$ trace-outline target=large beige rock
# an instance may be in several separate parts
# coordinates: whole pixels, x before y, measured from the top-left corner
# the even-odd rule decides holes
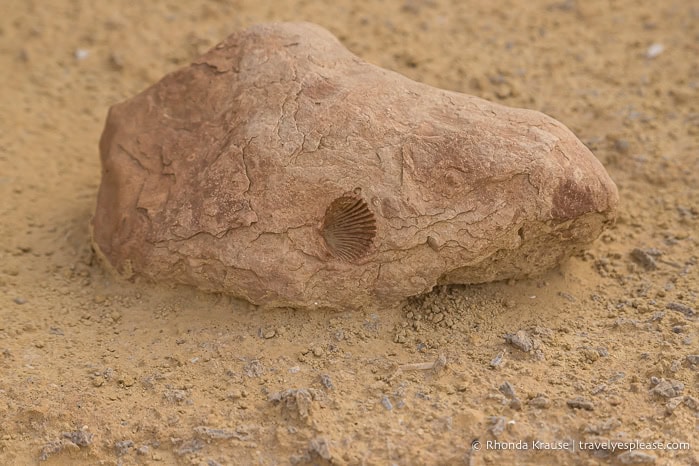
[[[390,305],[444,283],[473,283],[528,276],[548,270],[595,239],[615,219],[618,197],[616,187],[595,157],[564,125],[538,112],[505,107],[468,95],[436,89],[367,63],[350,53],[328,31],[311,24],[263,24],[235,34],[185,68],[170,74],[136,97],[111,107],[100,145],[103,173],[92,230],[96,250],[123,276],[141,276],[160,281],[188,284],[207,290],[228,293],[265,306],[349,308]]]

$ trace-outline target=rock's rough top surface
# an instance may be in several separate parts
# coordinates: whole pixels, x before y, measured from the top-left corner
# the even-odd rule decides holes
[[[357,308],[390,304],[431,289],[435,284],[480,282],[533,275],[549,269],[596,238],[615,219],[618,200],[616,187],[595,157],[564,125],[538,112],[505,107],[475,97],[433,88],[364,62],[345,49],[329,32],[313,24],[282,23],[259,25],[233,35],[184,69],[172,73],[134,98],[111,107],[100,144],[103,172],[92,233],[97,252],[121,275],[190,284],[206,290],[228,293],[264,306]]]

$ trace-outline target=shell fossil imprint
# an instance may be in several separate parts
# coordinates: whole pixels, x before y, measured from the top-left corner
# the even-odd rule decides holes
[[[93,246],[106,265],[120,276],[191,285],[206,290],[231,294],[262,306],[357,308],[390,306],[442,283],[475,283],[540,274],[591,243],[616,217],[618,198],[616,187],[596,158],[563,124],[536,111],[510,108],[468,95],[437,89],[365,62],[348,51],[328,31],[309,23],[261,24],[235,33],[187,66],[169,74],[142,93],[111,107],[100,142],[102,178],[92,224]]]
[[[333,256],[346,261],[356,260],[367,254],[372,246],[373,240],[376,235],[376,222],[374,214],[370,211],[365,201],[358,194],[362,191],[358,187],[352,195],[345,195],[333,201],[329,206],[325,214],[322,229],[322,235],[329,251]]]

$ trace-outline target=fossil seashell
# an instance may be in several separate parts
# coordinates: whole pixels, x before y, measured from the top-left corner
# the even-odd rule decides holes
[[[376,233],[376,219],[365,201],[361,197],[355,195],[345,195],[334,200],[327,209],[321,231],[328,250],[334,257],[347,261],[354,261],[366,255],[369,251]]]

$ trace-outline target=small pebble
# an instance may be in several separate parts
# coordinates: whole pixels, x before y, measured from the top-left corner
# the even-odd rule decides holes
[[[505,335],[505,341],[508,343],[525,352],[530,352],[534,347],[534,343],[531,337],[524,330],[520,330],[513,334],[509,334]]]
[[[652,43],[648,48],[646,52],[646,57],[650,59],[656,58],[658,56],[665,50],[665,48],[662,44],[658,43]]]
[[[624,139],[616,139],[614,143],[615,148],[617,152],[624,154],[628,152],[630,145],[628,141]]]
[[[124,63],[122,58],[121,55],[115,52],[111,52],[109,56],[109,62],[111,66],[114,70],[122,70],[124,66]]]
[[[490,430],[493,436],[497,437],[504,432],[506,426],[507,420],[504,416],[493,416],[489,418],[491,425]]]
[[[590,348],[583,348],[581,351],[582,354],[587,361],[588,362],[594,362],[598,360],[600,356],[600,355],[597,350]]]
[[[617,372],[609,378],[608,383],[610,383],[611,384],[623,379],[625,377],[625,373],[620,371],[618,372]]]
[[[327,389],[333,389],[334,385],[329,375],[325,374],[321,374],[320,379],[322,385]]]
[[[503,353],[500,353],[494,357],[490,362],[489,365],[494,368],[495,368],[501,365],[503,361]]]
[[[81,61],[85,59],[89,56],[89,50],[79,48],[75,50],[74,55],[75,59],[79,61]]]
[[[137,449],[137,454],[140,455],[144,456],[149,454],[150,452],[150,447],[146,445],[143,445]]]
[[[687,317],[692,317],[697,313],[690,307],[679,303],[671,302],[666,305],[666,308],[683,314]]]
[[[233,431],[226,429],[213,428],[205,426],[198,426],[193,429],[198,435],[202,437],[206,437],[212,439],[221,439],[226,440],[234,437],[237,434]]]
[[[84,447],[89,446],[92,442],[94,435],[84,430],[79,430],[71,432],[63,432],[62,434],[63,438],[65,438],[69,440],[76,445],[80,447]]]
[[[123,441],[119,441],[115,443],[115,447],[117,456],[122,456],[128,452],[134,445],[133,441],[129,440],[125,440]]]
[[[605,392],[607,389],[608,388],[606,384],[602,383],[597,385],[591,390],[591,394],[594,395],[596,395]]]
[[[386,410],[391,411],[393,408],[391,401],[389,399],[386,395],[383,395],[381,399],[381,403],[384,407]]]
[[[650,391],[650,394],[662,398],[673,398],[680,395],[684,388],[684,384],[676,380],[670,380],[660,379]],[[652,379],[651,383],[655,382]]]
[[[684,397],[678,396],[673,398],[672,398],[667,402],[666,407],[666,413],[669,415],[673,413],[677,408],[679,406],[684,402]]]
[[[550,407],[551,403],[551,401],[546,397],[542,395],[539,395],[528,402],[529,405],[536,408],[541,409],[546,409]]]
[[[594,406],[592,402],[581,397],[577,397],[567,401],[567,405],[571,408],[576,409],[583,409],[589,411],[594,411]]]
[[[516,396],[514,388],[508,381],[506,381],[499,387],[499,391],[509,398],[512,399],[516,398]]]
[[[648,271],[657,269],[657,265],[655,260],[649,252],[648,250],[644,250],[639,248],[636,248],[631,251],[631,257],[635,262],[644,267],[644,269]]]
[[[562,291],[558,293],[559,296],[572,303],[576,301],[575,296],[574,298],[571,294]]]
[[[17,297],[13,299],[14,303],[18,304],[19,305],[25,304],[27,302],[26,299],[19,297]]]
[[[237,400],[242,398],[243,394],[241,390],[237,389],[234,389],[227,394],[227,398],[230,400]]]

